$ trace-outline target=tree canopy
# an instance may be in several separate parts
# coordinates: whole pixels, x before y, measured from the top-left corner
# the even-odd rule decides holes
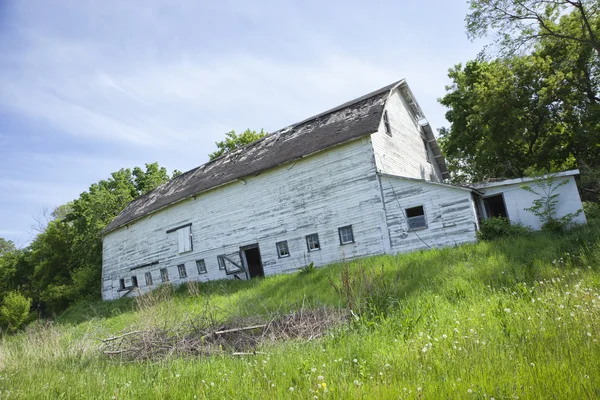
[[[0,247],[10,249],[0,254],[0,300],[6,295],[15,291],[33,300],[34,306],[40,310],[50,313],[61,311],[74,302],[84,298],[95,298],[100,296],[100,290],[102,259],[102,244],[101,233],[108,223],[121,212],[130,201],[169,180],[167,170],[156,163],[146,164],[144,168],[122,169],[111,174],[109,178],[93,184],[75,200],[56,208],[52,213],[52,218],[27,248],[19,250],[15,249],[11,242],[0,239]]]
[[[600,31],[600,19],[597,2],[585,1],[488,0],[480,1],[471,0],[471,12],[467,17],[467,30],[472,37],[483,36],[493,29],[497,36],[500,57],[492,58],[484,54],[477,59],[450,69],[449,76],[453,82],[440,102],[448,108],[446,116],[451,126],[440,131],[441,141],[454,181],[479,180],[495,177],[519,177],[533,170],[556,170],[576,167],[588,172],[600,168],[597,154],[600,149],[600,68],[597,38]]]
[[[218,149],[218,150],[210,154],[209,155],[209,159],[212,160],[219,157],[224,154],[228,153],[242,147],[259,139],[265,136],[267,133],[262,130],[259,132],[252,130],[248,129],[238,136],[234,130],[226,133],[226,139],[222,141],[215,143]]]

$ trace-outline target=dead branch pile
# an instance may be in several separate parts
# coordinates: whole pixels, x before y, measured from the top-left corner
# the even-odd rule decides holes
[[[206,356],[227,353],[237,355],[254,354],[257,347],[265,343],[296,339],[312,340],[321,336],[330,328],[344,320],[345,316],[344,312],[327,308],[303,309],[298,311],[262,319],[254,318],[240,318],[227,323],[218,322],[205,316],[193,318],[178,324],[162,324],[141,330],[134,330],[110,337],[102,340],[101,350],[105,355],[131,361],[157,359],[172,356]]]

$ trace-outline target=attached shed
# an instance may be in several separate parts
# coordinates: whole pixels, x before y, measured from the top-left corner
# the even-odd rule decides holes
[[[392,252],[404,252],[428,248],[456,245],[475,241],[478,228],[478,223],[472,189],[435,182],[386,174],[379,174],[382,187]]]
[[[555,218],[560,218],[569,214],[574,214],[583,209],[575,178],[579,175],[579,170],[570,170],[551,175],[552,185],[547,185],[547,176],[541,179],[529,178],[531,177],[497,181],[478,184],[473,187],[482,193],[478,199],[478,204],[482,218],[503,217],[514,223],[520,223],[535,230],[541,229],[541,223],[539,217],[526,209],[534,205],[534,200],[544,196],[556,194],[557,199]],[[572,223],[583,224],[587,222],[583,211],[573,219]],[[539,194],[532,193],[523,189],[522,185],[527,185]]]

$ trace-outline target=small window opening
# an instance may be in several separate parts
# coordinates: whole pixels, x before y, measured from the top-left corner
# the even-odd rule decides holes
[[[431,163],[430,157],[429,148],[427,141],[424,139],[423,138],[423,142],[426,158],[427,162],[430,163]]]
[[[152,276],[151,272],[146,272],[145,274],[145,278],[146,284],[147,286],[151,286],[153,283]]]
[[[426,219],[423,206],[416,206],[418,207],[413,207],[405,210],[409,230],[428,228],[427,227]]]
[[[340,241],[341,246],[342,245],[347,244],[354,243],[353,231],[351,225],[343,227],[342,227],[338,229]]]
[[[132,276],[131,278],[132,286],[134,287],[138,287],[138,283],[137,276]]]
[[[487,197],[483,199],[484,204],[487,217],[490,218],[497,217],[508,218],[508,216],[505,204],[503,194],[499,194],[493,196]]]
[[[314,233],[316,234],[307,235],[306,238],[307,245],[309,253],[311,251],[321,250],[320,249],[320,244],[318,234]]]
[[[217,258],[218,260],[219,270],[226,270],[225,260],[222,256],[218,256]]]
[[[279,258],[289,257],[290,255],[287,241],[276,242],[276,246]]]
[[[391,128],[389,121],[387,110],[386,110],[383,117],[384,121],[385,131],[388,136],[392,137],[392,133]]]
[[[162,283],[163,282],[167,282],[169,281],[168,270],[165,268],[160,270],[161,276]]]
[[[197,260],[196,263],[198,274],[206,274],[207,272],[206,264],[205,263],[204,259],[200,260]]]
[[[181,278],[186,278],[187,276],[187,272],[185,266],[185,264],[181,264],[179,265],[178,266],[179,277]]]
[[[124,290],[125,288],[125,279],[123,278],[122,277],[119,281],[119,290]]]

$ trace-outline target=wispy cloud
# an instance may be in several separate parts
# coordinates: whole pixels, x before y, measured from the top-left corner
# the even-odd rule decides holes
[[[91,184],[118,169],[155,161],[171,169],[186,170],[203,163],[227,130],[252,128],[274,131],[401,78],[406,78],[433,126],[443,124],[443,110],[435,101],[443,94],[447,68],[477,52],[476,46],[469,45],[463,33],[464,2],[435,1],[429,6],[425,25],[422,4],[390,1],[363,3],[310,0],[294,2],[267,0],[259,4],[237,0],[215,2],[150,0],[56,1],[50,4],[45,0],[7,0],[0,16],[0,171],[0,236],[26,231],[32,215],[38,215],[41,204],[53,207],[74,198]]]

